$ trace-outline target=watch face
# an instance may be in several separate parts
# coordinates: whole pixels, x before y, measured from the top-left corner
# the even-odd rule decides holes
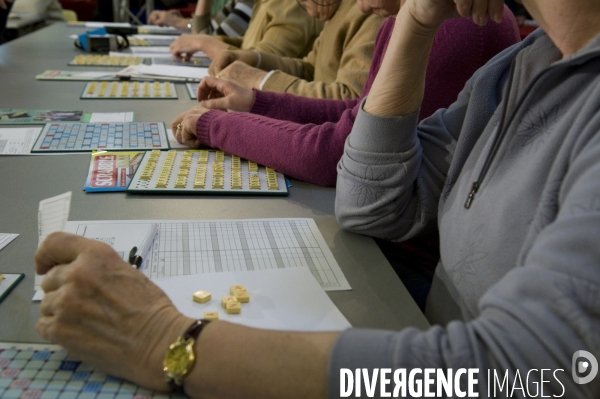
[[[194,354],[192,345],[188,342],[176,342],[171,346],[164,359],[164,368],[167,373],[174,378],[176,378],[184,376],[192,366],[194,359]]]

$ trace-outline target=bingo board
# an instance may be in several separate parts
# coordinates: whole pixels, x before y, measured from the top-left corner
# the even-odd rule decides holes
[[[123,122],[101,123],[72,123],[52,123],[46,124],[33,147],[31,152],[59,152],[103,150],[137,150],[168,149],[169,146],[165,128],[163,122]]]
[[[137,56],[120,56],[98,55],[86,54],[88,55],[78,55],[67,64],[71,66],[117,66],[121,67],[125,66],[138,65],[147,62],[145,58]]]
[[[208,150],[162,151],[154,150],[146,153],[129,185],[127,192],[166,193],[219,194],[289,195],[285,178],[282,174],[251,161],[244,160],[237,156],[214,150]]]
[[[95,370],[94,368],[71,357],[60,347],[56,345],[32,344],[16,344],[0,342],[0,397],[6,399],[111,399],[132,398],[136,399],[185,398],[184,394],[160,394],[123,380]]]
[[[81,96],[82,99],[178,99],[175,85],[170,82],[143,82],[135,81],[131,82],[127,81],[122,82],[95,81],[87,83]]]

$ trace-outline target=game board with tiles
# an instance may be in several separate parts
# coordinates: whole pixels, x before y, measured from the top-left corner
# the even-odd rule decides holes
[[[45,125],[32,149],[31,153],[46,152],[70,152],[74,151],[83,152],[95,150],[139,150],[168,149],[169,145],[163,122],[113,122],[111,123],[50,123]]]
[[[159,394],[131,383],[95,370],[90,366],[71,357],[61,348],[55,345],[0,343],[0,397],[4,399],[115,399],[132,398],[136,399],[185,398],[183,394]]]
[[[78,55],[67,64],[71,66],[121,66],[119,67],[134,65],[138,65],[146,62],[146,59],[138,56],[121,56],[99,55],[85,54],[87,55]]]
[[[127,190],[128,192],[218,194],[289,195],[288,188],[284,176],[274,170],[231,154],[227,154],[222,151],[208,150],[162,151],[154,150],[145,154]]]
[[[140,82],[136,81],[132,82],[109,82],[105,81],[99,82],[96,81],[87,83],[81,96],[82,99],[176,99],[178,98],[174,83],[168,82]]]

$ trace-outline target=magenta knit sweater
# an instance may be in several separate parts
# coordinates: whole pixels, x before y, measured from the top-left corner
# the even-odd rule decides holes
[[[230,112],[212,110],[202,115],[196,125],[197,135],[202,143],[273,168],[292,178],[327,186],[334,186],[336,182],[336,166],[343,152],[344,143],[352,128],[361,99],[367,95],[380,66],[392,32],[395,20],[389,17],[382,25],[378,33],[371,67],[361,98],[353,100],[334,100],[306,98],[284,93],[255,91],[255,102],[250,113]],[[443,24],[435,38],[426,76],[425,95],[420,114],[421,118],[428,116],[438,109],[447,107],[454,101],[466,82],[476,70],[497,53],[520,40],[516,22],[511,12],[505,7],[503,22],[499,24],[491,22],[482,28],[466,19],[451,19]]]

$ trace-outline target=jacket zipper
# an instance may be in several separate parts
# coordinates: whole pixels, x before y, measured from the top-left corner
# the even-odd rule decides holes
[[[519,110],[525,99],[542,76],[546,74],[551,67],[547,68],[536,76],[528,86],[525,91],[518,100],[508,119],[505,124],[510,92],[514,78],[516,66],[516,59],[513,59],[511,63],[511,69],[503,107],[502,114],[498,129],[498,134],[495,138],[489,153],[476,181],[473,183],[464,206],[467,209],[469,209],[488,171],[491,164],[494,159],[507,132],[506,126],[509,126],[515,117],[517,110]]]

